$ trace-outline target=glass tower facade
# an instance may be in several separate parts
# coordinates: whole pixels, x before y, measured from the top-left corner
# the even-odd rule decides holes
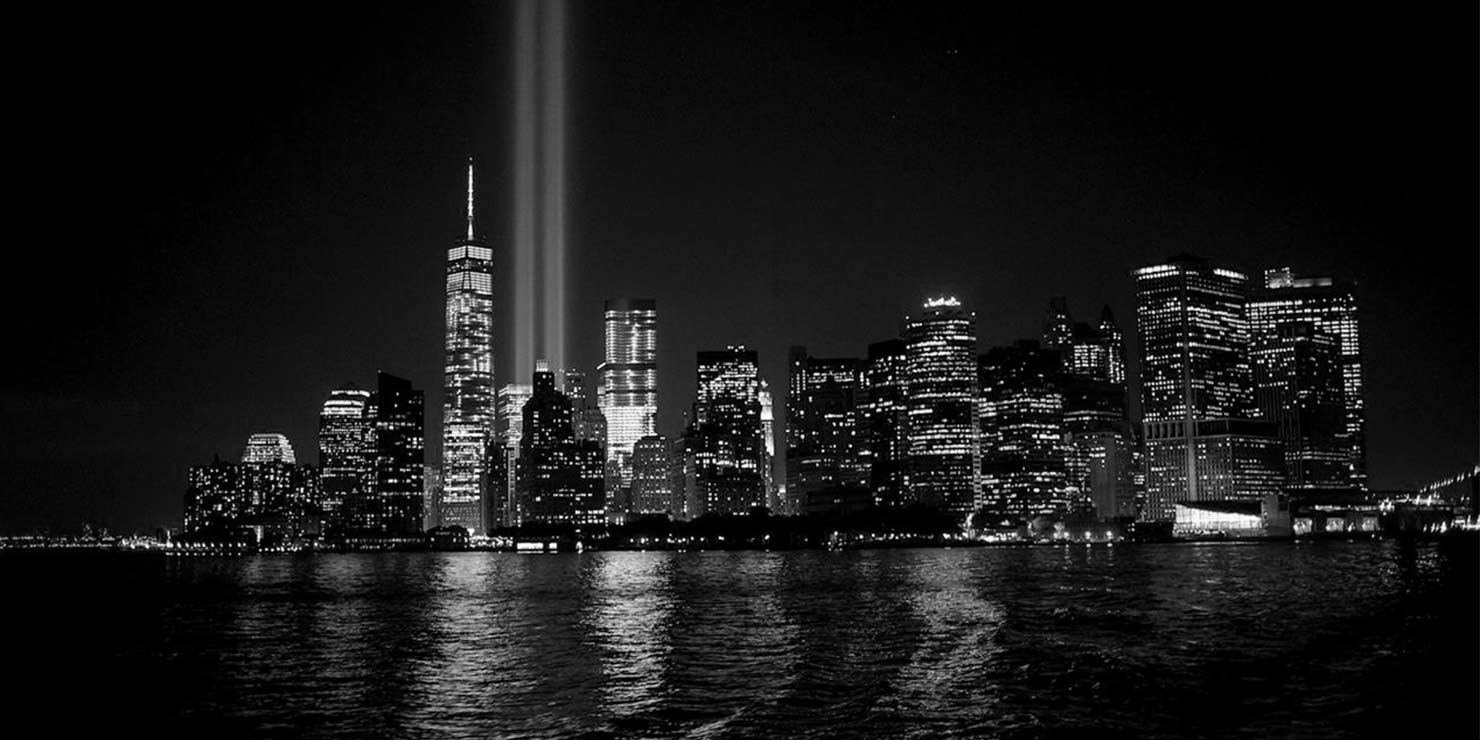
[[[953,297],[927,299],[920,316],[907,321],[905,336],[907,347],[906,381],[908,402],[908,484],[912,500],[955,513],[968,514],[978,505],[979,433],[977,418],[977,366],[975,317]]]
[[[625,489],[631,487],[633,447],[637,440],[655,433],[657,406],[657,382],[656,301],[649,299],[611,299],[604,304],[605,359],[598,367],[598,405],[606,424],[606,457],[613,487]]]
[[[430,518],[435,525],[464,527],[473,533],[485,533],[483,488],[495,418],[495,391],[492,344],[493,333],[492,251],[476,234],[474,215],[474,176],[471,158],[467,170],[467,220],[465,237],[447,251],[445,316],[446,320],[442,454],[443,483],[439,502]]]

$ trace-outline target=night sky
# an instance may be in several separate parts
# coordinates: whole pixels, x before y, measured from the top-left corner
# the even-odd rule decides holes
[[[1372,486],[1409,487],[1468,468],[1477,458],[1477,284],[1477,19],[1474,5],[1424,17],[1350,5],[1302,12],[1286,5],[1196,4],[1178,12],[1026,8],[740,1],[571,3],[569,148],[572,356],[590,373],[600,358],[603,297],[656,297],[660,314],[660,432],[674,434],[693,393],[694,351],[743,342],[757,348],[780,407],[787,345],[804,344],[817,356],[862,356],[868,342],[887,339],[926,294],[954,292],[977,312],[981,349],[1038,334],[1050,295],[1065,295],[1077,319],[1092,320],[1107,302],[1133,335],[1131,269],[1186,250],[1251,275],[1281,265],[1358,280],[1365,356]],[[496,252],[497,382],[528,381],[530,369],[508,367],[511,67],[509,4],[258,4],[185,10],[122,6],[17,16],[11,31],[39,47],[12,79],[13,183],[22,191],[5,269],[9,356],[0,397],[4,415],[0,532],[72,531],[87,519],[124,531],[179,524],[187,466],[238,456],[250,432],[282,431],[304,461],[316,462],[317,411],[329,390],[351,380],[371,387],[377,368],[408,377],[427,392],[429,461],[439,457],[444,249],[461,234],[465,156],[480,160],[480,221]]]

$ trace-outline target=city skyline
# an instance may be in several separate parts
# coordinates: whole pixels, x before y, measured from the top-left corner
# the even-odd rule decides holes
[[[1035,335],[1045,299],[1064,294],[1081,310],[1108,303],[1130,328],[1131,270],[1186,250],[1251,276],[1282,267],[1357,281],[1362,311],[1370,472],[1374,489],[1418,485],[1472,464],[1475,433],[1475,307],[1474,276],[1473,219],[1457,226],[1445,203],[1472,215],[1468,189],[1438,193],[1446,169],[1416,179],[1390,148],[1378,148],[1360,168],[1336,156],[1377,124],[1322,115],[1335,96],[1304,104],[1278,83],[1263,97],[1232,67],[1204,59],[1193,66],[1253,101],[1295,103],[1303,136],[1280,140],[1211,94],[1181,98],[1161,112],[1193,111],[1158,134],[1171,139],[1095,170],[1115,149],[1091,133],[1058,161],[1094,182],[1087,196],[1034,163],[1053,141],[993,164],[993,147],[949,133],[945,149],[966,152],[965,163],[947,167],[932,152],[893,143],[870,165],[828,165],[827,157],[860,150],[878,133],[860,121],[833,139],[816,134],[831,114],[852,113],[914,133],[996,121],[995,135],[1025,137],[1030,127],[999,116],[1034,116],[1035,94],[1061,104],[1079,99],[1054,85],[1079,79],[1080,69],[1037,68],[1002,57],[1000,36],[963,37],[916,18],[926,33],[878,63],[933,70],[953,85],[982,68],[1025,75],[994,100],[951,120],[945,81],[896,98],[900,109],[861,111],[849,100],[821,99],[822,115],[800,117],[804,133],[783,137],[778,154],[743,167],[725,155],[752,145],[737,123],[720,139],[688,147],[699,163],[634,172],[653,192],[615,197],[626,152],[685,142],[686,125],[652,111],[653,94],[619,86],[592,93],[644,55],[609,47],[627,25],[654,20],[647,9],[622,19],[600,9],[581,9],[571,54],[588,114],[656,123],[649,134],[575,126],[571,166],[594,174],[571,192],[570,364],[592,376],[599,355],[600,301],[629,294],[655,298],[663,317],[661,378],[691,379],[695,351],[742,343],[759,349],[762,376],[773,389],[785,388],[786,347],[799,343],[821,357],[862,356],[869,343],[890,339],[897,322],[926,294],[952,292],[979,314],[977,352]],[[6,496],[0,527],[67,526],[92,518],[119,528],[149,528],[175,517],[184,467],[235,451],[249,432],[284,432],[305,459],[324,397],[347,380],[368,384],[377,368],[403,376],[427,391],[426,409],[441,409],[438,254],[456,233],[461,192],[450,186],[470,149],[495,172],[507,171],[501,136],[480,134],[462,104],[447,102],[411,146],[370,155],[375,142],[411,124],[335,118],[351,141],[301,163],[294,144],[241,123],[248,148],[206,154],[193,171],[184,152],[167,157],[159,173],[117,174],[167,197],[178,224],[126,195],[103,210],[130,262],[87,266],[80,279],[113,309],[92,324],[32,336],[43,359],[5,387],[21,490],[55,490],[43,501]],[[371,84],[342,69],[346,85],[313,80],[304,95],[328,94],[328,103],[273,98],[277,116],[336,103],[361,112],[353,95]],[[799,45],[804,31],[782,31],[760,49],[799,48],[807,66],[861,43],[842,34]],[[507,262],[508,196],[501,183],[478,206],[493,216],[495,265]],[[692,386],[665,381],[660,387],[658,433],[672,436]],[[741,85],[735,69],[716,61],[737,102],[757,94],[762,103],[750,116],[791,109],[789,92],[758,93]],[[434,88],[450,98],[501,85],[500,75],[465,72]],[[1148,121],[1091,94],[1081,104],[1141,136]],[[675,198],[701,168],[728,164],[733,183]],[[1140,162],[1154,197],[1126,194],[1106,181]],[[1002,218],[1029,196],[1043,197],[1089,225],[1068,230],[1048,207]],[[165,174],[214,172],[200,201],[173,189]],[[699,16],[679,15],[677,45],[713,40]],[[784,166],[802,144],[823,140],[822,154],[797,160],[802,176],[788,184]],[[428,462],[439,461],[440,418],[428,411]],[[791,205],[831,181],[840,192],[808,209]],[[1275,38],[1278,60],[1311,64],[1289,39]],[[531,368],[495,367],[497,383],[528,383]],[[474,69],[456,44],[436,60],[451,70]],[[509,316],[505,278],[495,266],[495,316]],[[182,256],[195,231],[209,234],[223,245]],[[1182,92],[1189,76],[1152,77],[1151,90]],[[228,103],[206,97],[206,124],[219,128]],[[694,79],[676,71],[679,100],[700,101]],[[921,210],[919,197],[891,192],[924,184],[940,199]],[[1110,70],[1110,88],[1135,96],[1133,81]],[[390,229],[354,225],[370,213],[388,214]],[[501,7],[478,21],[484,32],[505,26]],[[83,460],[53,479],[50,470],[73,455]],[[1428,374],[1412,376],[1411,357],[1425,357]],[[799,29],[822,29],[824,18],[800,18]],[[83,430],[55,420],[58,415],[87,421]],[[1231,164],[1228,157],[1253,153],[1253,164]],[[1314,143],[1317,132],[1332,132],[1336,143]],[[783,187],[758,197],[768,177]],[[803,64],[780,59],[774,75]],[[281,222],[272,207],[293,204]],[[477,52],[502,59],[504,46]],[[1399,181],[1430,199],[1401,193]],[[699,103],[701,121],[718,112]],[[968,215],[985,203],[992,217]]]

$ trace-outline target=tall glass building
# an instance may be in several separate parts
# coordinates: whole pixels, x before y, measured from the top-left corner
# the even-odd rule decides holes
[[[1183,254],[1164,263],[1135,269],[1137,320],[1141,348],[1142,404],[1146,472],[1144,517],[1156,520],[1172,520],[1177,501],[1252,499],[1279,492],[1283,483],[1283,452],[1270,424],[1258,420],[1250,361],[1250,332],[1246,309],[1248,278],[1241,273],[1213,266],[1198,258]]]
[[[466,235],[447,251],[445,315],[446,319],[442,459],[443,482],[438,510],[432,512],[432,523],[444,526],[461,526],[474,533],[485,532],[483,486],[495,416],[495,390],[492,347],[493,337],[492,251],[476,234],[473,162],[469,159],[467,173]]]
[[[979,433],[977,418],[977,366],[975,316],[954,297],[940,297],[927,300],[919,317],[908,320],[906,327],[907,361],[906,380],[909,409],[908,468],[910,495],[915,501],[955,513],[968,514],[978,505]]]
[[[364,495],[373,484],[373,467],[375,451],[373,410],[370,392],[351,383],[339,389],[333,390],[321,409],[318,436],[320,487],[324,519],[331,531],[341,530],[344,525],[345,502]]]
[[[651,299],[620,299],[606,300],[604,307],[605,360],[598,366],[598,405],[606,425],[606,464],[612,472],[612,485],[623,490],[631,487],[633,446],[638,439],[655,434],[657,407],[657,381],[656,302]]]
[[[568,396],[557,390],[553,373],[537,369],[533,379],[533,394],[524,406],[517,481],[523,521],[577,525],[596,525],[605,521],[603,465],[599,444],[593,441],[575,439],[572,423],[572,406]]]
[[[1366,489],[1365,413],[1360,335],[1354,284],[1329,277],[1297,275],[1288,267],[1264,271],[1264,289],[1255,291],[1249,302],[1248,313],[1255,345],[1277,340],[1278,326],[1293,322],[1309,322],[1318,332],[1334,336],[1338,342],[1343,398],[1343,435],[1347,453],[1346,463],[1350,485]]]

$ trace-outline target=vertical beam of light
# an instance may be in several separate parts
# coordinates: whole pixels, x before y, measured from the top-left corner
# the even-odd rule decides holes
[[[566,255],[565,232],[565,14],[565,0],[549,0],[543,5],[542,30],[542,107],[540,125],[540,170],[543,194],[541,205],[542,228],[543,356],[557,373],[567,369],[565,358]]]
[[[514,343],[512,353],[511,382],[528,384],[535,357],[535,335],[536,237],[538,184],[536,166],[536,91],[538,60],[536,54],[537,31],[536,20],[537,0],[518,0],[515,11],[515,128],[513,160],[514,164],[514,249],[512,270],[513,298],[512,318]]]

